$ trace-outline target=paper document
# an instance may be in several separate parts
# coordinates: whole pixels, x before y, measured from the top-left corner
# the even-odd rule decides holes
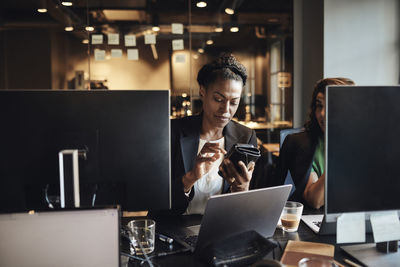
[[[337,219],[337,230],[336,234],[337,238],[337,243],[346,243],[365,242],[366,238],[365,219],[365,213],[346,213],[341,215]]]
[[[92,39],[92,44],[103,44],[103,35],[101,34],[93,34],[91,35]]]
[[[143,36],[145,37],[144,38],[145,44],[156,44],[156,35],[152,34],[147,34]]]
[[[137,60],[139,59],[138,54],[138,49],[127,49],[127,54],[128,60]]]
[[[183,50],[184,48],[184,44],[183,39],[179,39],[175,40],[172,40],[172,49],[175,50]]]
[[[95,49],[94,52],[94,56],[96,61],[106,60],[105,59],[105,50]]]
[[[118,58],[122,57],[122,49],[111,49],[111,57],[114,58]]]
[[[183,34],[183,24],[179,23],[172,23],[171,25],[172,33],[175,34]]]
[[[119,34],[115,33],[111,33],[109,34],[108,35],[108,44],[111,45],[119,45]]]
[[[177,54],[175,57],[175,62],[178,63],[185,63],[186,59],[186,58],[185,54]]]
[[[371,224],[373,232],[374,239],[375,243],[389,241],[400,240],[400,223],[397,210],[392,212],[387,212],[377,213],[371,214],[370,221],[371,219]]]
[[[134,35],[125,35],[125,46],[129,47],[130,46],[136,46],[136,36]]]

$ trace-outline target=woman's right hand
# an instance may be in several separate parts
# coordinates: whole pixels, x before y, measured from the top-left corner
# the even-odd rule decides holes
[[[198,154],[195,161],[194,168],[183,176],[182,180],[184,188],[185,193],[189,192],[192,187],[196,181],[209,172],[213,166],[213,163],[226,153],[225,148],[219,147],[219,143],[206,143]]]

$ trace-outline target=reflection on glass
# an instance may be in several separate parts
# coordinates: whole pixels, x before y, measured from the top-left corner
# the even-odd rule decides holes
[[[37,5],[29,6],[26,1],[17,4],[12,1],[6,1],[4,21],[20,20],[18,31],[4,22],[4,31],[8,36],[4,45],[15,58],[21,57],[18,67],[8,68],[7,73],[0,77],[0,85],[8,89],[20,88],[85,89],[171,89],[171,117],[180,117],[200,112],[201,106],[196,78],[198,71],[205,63],[210,62],[222,52],[231,52],[246,66],[249,76],[235,119],[254,128],[270,125],[289,125],[293,116],[292,100],[293,90],[290,79],[293,67],[293,0],[254,1],[176,1],[172,0],[154,1],[84,1],[73,1],[73,7],[62,5],[60,1],[37,1]],[[30,43],[23,57],[18,49],[13,49],[12,43]],[[118,42],[108,43],[110,34],[118,34]],[[184,44],[174,51],[172,44],[174,40]],[[105,51],[103,57],[95,59],[95,51]],[[39,79],[28,79],[32,73],[43,76]],[[101,36],[98,41],[93,43],[93,35]],[[20,66],[36,66],[23,71]],[[37,8],[43,8],[44,14],[37,14]],[[120,51],[117,56],[113,56],[111,50]],[[35,21],[26,27],[28,21]],[[151,40],[144,40],[151,35]],[[130,36],[127,43],[125,36]]]

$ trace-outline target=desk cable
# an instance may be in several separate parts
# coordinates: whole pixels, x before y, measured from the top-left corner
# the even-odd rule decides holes
[[[46,187],[44,189],[44,193],[45,199],[47,204],[50,209],[54,209],[54,207],[52,203],[50,201],[48,196],[49,184],[46,184]]]
[[[274,240],[273,238],[269,238],[268,240],[273,243],[278,245],[276,246],[279,247],[281,254],[283,254],[283,250],[281,245],[279,241]],[[275,261],[276,259],[275,251],[276,247],[272,249],[272,256]]]

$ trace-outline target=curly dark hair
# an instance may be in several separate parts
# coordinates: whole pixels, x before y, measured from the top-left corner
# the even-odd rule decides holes
[[[308,120],[305,124],[304,126],[307,131],[311,133],[311,135],[316,136],[321,136],[324,134],[323,133],[319,125],[315,115],[316,109],[316,98],[318,94],[319,93],[323,93],[325,96],[326,88],[329,85],[355,85],[354,81],[348,78],[337,77],[335,78],[327,78],[319,80],[316,84],[312,95],[312,99],[310,107],[309,119]]]
[[[197,80],[200,86],[204,86],[206,89],[209,84],[214,82],[218,79],[242,81],[244,87],[247,79],[247,73],[246,69],[233,55],[228,53],[225,53],[220,55],[217,59],[203,66],[198,73]]]

